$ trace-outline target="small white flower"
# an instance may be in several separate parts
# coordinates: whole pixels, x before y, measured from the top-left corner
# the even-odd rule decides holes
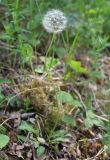
[[[47,32],[52,33],[60,33],[61,32],[66,28],[67,24],[67,19],[62,11],[54,9],[52,9],[52,10],[47,12],[43,19],[42,24],[43,22],[43,26]]]

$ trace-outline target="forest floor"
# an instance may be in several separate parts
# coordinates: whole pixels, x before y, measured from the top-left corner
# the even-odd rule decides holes
[[[9,137],[9,141],[7,145],[0,152],[0,160],[17,160],[21,159],[30,160],[109,160],[109,155],[106,151],[106,145],[103,144],[103,136],[106,130],[105,126],[108,121],[108,117],[106,113],[110,112],[107,107],[110,103],[109,96],[109,92],[108,85],[110,77],[110,58],[106,56],[100,60],[100,69],[103,74],[102,78],[96,80],[91,82],[89,76],[85,75],[80,75],[76,81],[65,81],[63,75],[65,71],[65,67],[62,61],[51,72],[51,78],[44,74],[33,73],[30,66],[25,66],[25,69],[19,68],[18,64],[15,64],[14,69],[6,65],[6,58],[2,57],[0,73],[0,97],[1,101],[0,118],[0,133],[5,134]],[[86,113],[79,108],[71,108],[71,105],[70,105],[56,101],[55,97],[57,92],[55,90],[61,90],[67,92],[74,93],[81,103],[81,107],[87,108],[90,104],[90,100],[92,97],[92,102],[93,110],[95,110],[96,115],[91,112],[91,109],[88,108],[88,113],[86,110]],[[90,59],[86,55],[85,62],[80,57],[80,61],[86,66],[91,68]],[[65,121],[62,121],[61,118],[64,113],[68,113],[73,116],[74,122],[72,121],[71,117],[65,117]],[[42,59],[39,55],[38,60],[40,65],[43,65]],[[61,108],[52,108],[52,106],[57,104]],[[33,59],[33,66],[36,68],[39,64],[35,64]],[[86,127],[91,125],[93,127]],[[86,101],[88,96],[88,102]]]

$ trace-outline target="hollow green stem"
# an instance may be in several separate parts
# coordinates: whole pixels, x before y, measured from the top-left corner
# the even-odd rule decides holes
[[[55,39],[55,34],[53,34],[52,37],[51,41],[48,48],[46,52],[45,59],[45,63],[44,66],[45,64],[44,69],[45,70],[47,71],[47,59],[50,51],[52,47],[52,45]]]

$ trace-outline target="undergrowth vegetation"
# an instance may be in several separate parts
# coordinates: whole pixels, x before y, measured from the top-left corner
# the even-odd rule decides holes
[[[0,0],[0,74],[0,160],[24,159],[29,160],[52,160],[108,160],[110,156],[110,71],[110,1],[108,0],[53,0],[27,0]]]

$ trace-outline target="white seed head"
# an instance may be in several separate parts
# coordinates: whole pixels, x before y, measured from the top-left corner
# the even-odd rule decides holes
[[[67,24],[67,19],[62,11],[54,9],[50,10],[52,11],[48,11],[44,17],[42,22],[43,26],[47,32],[52,33],[60,33],[61,32],[66,28]]]

